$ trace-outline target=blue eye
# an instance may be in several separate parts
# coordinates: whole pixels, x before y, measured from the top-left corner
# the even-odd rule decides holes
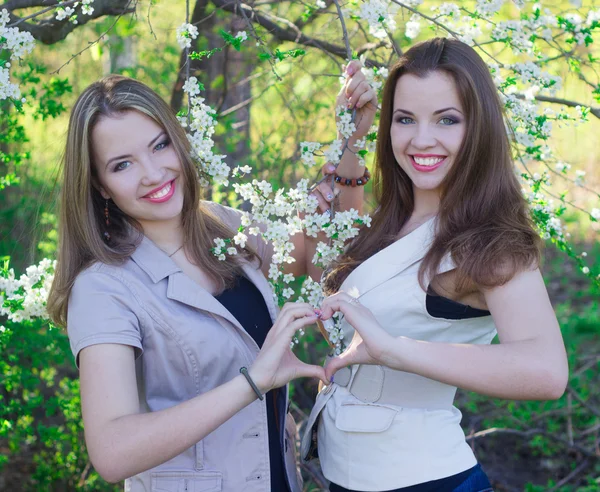
[[[443,117],[439,122],[443,125],[453,125],[459,122],[458,120],[452,117]]]
[[[158,151],[163,149],[167,147],[170,143],[169,139],[167,139],[159,143],[154,147],[154,151]]]
[[[408,117],[398,117],[395,121],[401,124],[406,125],[413,123],[414,121],[412,118]]]
[[[125,169],[131,164],[130,161],[124,161],[117,163],[114,169],[115,172],[124,170]]]

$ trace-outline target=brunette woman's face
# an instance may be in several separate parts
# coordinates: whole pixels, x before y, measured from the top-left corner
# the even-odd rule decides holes
[[[129,110],[114,116],[102,117],[92,130],[93,159],[99,181],[101,195],[106,199],[112,199],[119,209],[129,216],[139,221],[142,227],[164,221],[179,220],[183,205],[183,194],[181,172],[181,163],[165,130],[150,118],[142,113],[134,110]]]
[[[409,74],[401,76],[397,82],[394,96],[391,129],[391,142],[396,161],[411,179],[415,191],[439,191],[442,182],[452,166],[464,138],[466,126],[465,116],[454,81],[449,75],[439,71],[435,71],[422,78]]]

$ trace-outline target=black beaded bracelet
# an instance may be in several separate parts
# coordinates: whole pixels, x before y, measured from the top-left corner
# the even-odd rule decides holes
[[[262,395],[260,391],[250,376],[246,367],[241,367],[240,369],[240,373],[244,375],[253,390],[261,401],[264,400],[264,395]]]

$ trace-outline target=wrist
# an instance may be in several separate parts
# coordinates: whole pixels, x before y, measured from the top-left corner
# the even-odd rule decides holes
[[[248,368],[248,372],[250,376],[256,385],[259,390],[263,395],[272,389],[270,376],[262,374],[254,365]]]
[[[241,367],[240,372],[245,379],[248,385],[258,399],[262,400],[264,399],[264,395],[268,390],[261,383],[255,372],[253,372],[245,367]]]
[[[410,350],[409,344],[410,346],[411,339],[403,336],[392,337],[389,344],[385,345],[388,347],[386,351],[382,356],[382,361],[386,366],[396,370],[407,371],[407,355]]]
[[[357,141],[364,139],[366,135],[362,135],[357,132],[355,132],[347,139],[348,141],[348,145],[350,149],[354,151],[355,150],[353,146]],[[346,140],[345,137],[338,132],[337,137],[337,139],[344,141]]]
[[[338,168],[333,174],[333,179],[335,183],[344,186],[353,188],[359,186],[363,186],[367,184],[371,177],[369,170],[366,166],[362,166],[356,169],[354,174],[361,173],[359,176],[355,176],[351,177],[342,173],[345,171],[338,172]]]

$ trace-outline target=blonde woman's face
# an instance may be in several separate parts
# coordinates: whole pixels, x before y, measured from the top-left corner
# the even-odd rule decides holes
[[[165,130],[142,112],[130,110],[114,116],[102,117],[94,127],[92,133],[93,159],[100,185],[100,192],[105,199],[110,199],[127,215],[139,221],[143,227],[166,221],[180,220],[184,197],[182,182],[181,163]]]
[[[410,178],[416,191],[437,191],[446,175],[453,165],[462,143],[465,134],[466,126],[464,111],[453,79],[442,72],[433,72],[424,78],[409,74],[401,76],[396,85],[390,136],[393,150],[397,162]]]

